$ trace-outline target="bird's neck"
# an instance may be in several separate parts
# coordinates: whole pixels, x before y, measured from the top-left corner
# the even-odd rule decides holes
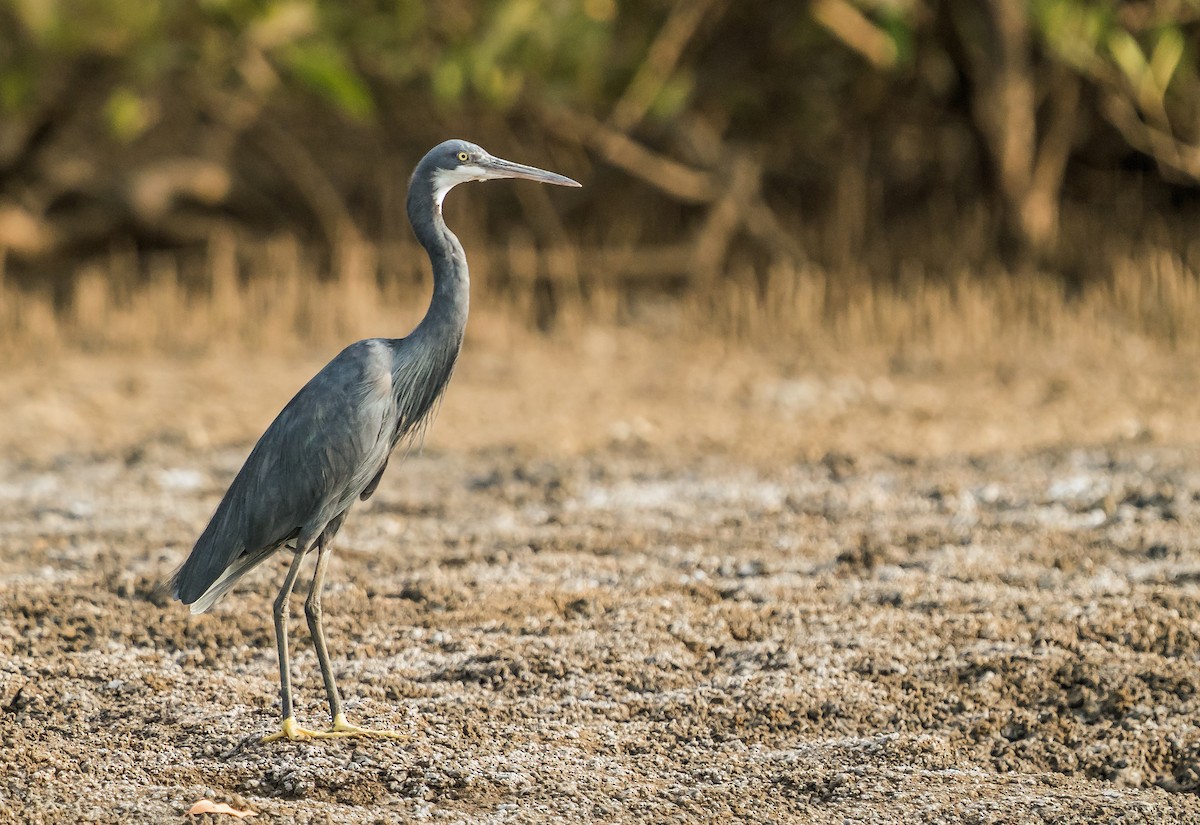
[[[440,203],[436,203],[432,187],[428,185],[410,188],[407,206],[411,225],[418,240],[427,252],[431,261],[434,285],[430,305],[423,319],[414,332],[413,336],[431,336],[442,341],[453,343],[456,355],[465,328],[469,307],[469,272],[463,247],[443,220]]]

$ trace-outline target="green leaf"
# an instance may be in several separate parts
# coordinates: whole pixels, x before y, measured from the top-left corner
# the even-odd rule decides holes
[[[651,114],[660,121],[670,121],[684,110],[691,98],[694,88],[694,81],[690,74],[677,73],[664,83],[651,108]]]
[[[151,120],[151,110],[146,101],[129,89],[123,87],[117,89],[110,95],[105,107],[105,115],[111,133],[120,141],[124,143],[132,142],[149,127]]]
[[[7,66],[4,71],[0,71],[0,112],[11,114],[22,110],[28,103],[34,99],[34,82],[33,71],[25,67]]]
[[[1097,63],[1114,25],[1113,12],[1108,3],[1096,3],[1091,0],[1036,0],[1032,5],[1033,20],[1044,41],[1067,64],[1086,71]]]
[[[1140,46],[1132,35],[1124,30],[1116,29],[1109,35],[1108,46],[1109,50],[1118,66],[1135,88],[1140,88],[1143,77],[1148,68],[1144,54]]]
[[[459,61],[452,59],[443,61],[434,68],[431,76],[434,95],[442,103],[458,103],[463,95],[465,84],[465,74]]]
[[[911,15],[911,9],[903,8],[898,4],[894,6],[883,6],[880,11],[878,25],[893,40],[896,56],[896,65],[902,66],[911,64],[915,56],[915,41],[914,22]]]
[[[284,50],[283,61],[293,75],[310,89],[324,97],[352,116],[361,119],[367,118],[374,111],[374,103],[369,91],[361,79],[348,65],[342,54],[331,44],[316,42],[294,45]]]
[[[1171,27],[1163,29],[1151,55],[1149,69],[1160,94],[1164,94],[1181,62],[1185,47],[1183,35],[1178,28]]]

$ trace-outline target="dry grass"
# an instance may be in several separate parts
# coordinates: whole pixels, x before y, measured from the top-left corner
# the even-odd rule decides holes
[[[1131,335],[1172,346],[1200,344],[1200,275],[1175,255],[1158,251],[1138,259],[1127,258],[1117,262],[1110,277],[1069,296],[1060,279],[1049,275],[979,276],[965,270],[947,279],[917,272],[895,284],[872,283],[866,278],[842,279],[826,270],[782,265],[773,268],[763,287],[749,272],[721,286],[722,293],[695,301],[694,321],[712,323],[735,338],[757,342],[788,341],[810,347],[831,347],[838,350],[923,348],[949,355],[992,351],[1053,340],[1088,338],[1100,345],[1118,343]]]
[[[625,290],[613,276],[586,285],[586,273],[571,280],[554,279],[554,312],[563,329],[584,321],[619,322],[636,317],[687,335],[717,334],[731,341],[837,352],[918,348],[949,356],[991,352],[1057,340],[1091,340],[1103,347],[1135,336],[1173,348],[1200,344],[1200,275],[1177,254],[1160,249],[1127,256],[1111,265],[1111,274],[1070,295],[1056,276],[959,273],[947,277],[915,268],[892,283],[881,284],[860,273],[836,273],[812,264],[777,263],[761,278],[747,267],[708,287],[686,291],[680,300],[639,303],[634,298],[656,290]],[[0,276],[0,356],[16,359],[64,350],[197,352],[228,347],[275,351],[312,344],[326,345],[369,335],[392,334],[417,320],[427,295],[424,257],[415,246],[380,247],[366,244],[346,247],[331,264],[290,237],[249,241],[230,233],[215,235],[204,253],[113,253],[105,261],[81,263],[70,275],[73,296],[58,306],[50,296],[19,289]],[[548,270],[532,247],[471,254],[476,305],[531,325],[539,312],[531,278],[511,278],[503,273]]]

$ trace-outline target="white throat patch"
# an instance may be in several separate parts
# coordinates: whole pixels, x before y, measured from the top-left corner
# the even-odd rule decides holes
[[[433,177],[433,195],[436,206],[440,210],[446,194],[454,187],[464,182],[487,179],[487,175],[482,168],[475,166],[461,166],[451,170],[438,170]]]

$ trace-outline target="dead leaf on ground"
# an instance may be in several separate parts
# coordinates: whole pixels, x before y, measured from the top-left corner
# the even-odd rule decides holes
[[[205,813],[226,814],[239,818],[251,817],[257,815],[257,812],[246,810],[238,810],[225,803],[216,803],[211,800],[205,799],[201,799],[185,812],[188,815],[196,815]]]

